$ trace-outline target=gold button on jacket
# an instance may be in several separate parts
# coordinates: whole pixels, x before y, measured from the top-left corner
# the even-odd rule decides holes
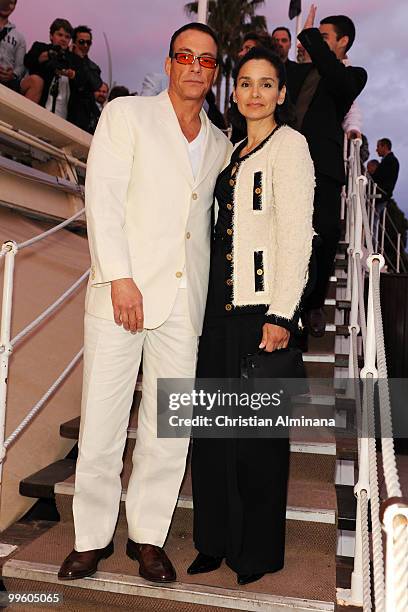
[[[182,272],[178,271],[177,273],[176,271],[176,276],[177,278],[181,278],[182,276]]]
[[[232,305],[230,304],[226,304],[225,306],[225,310],[228,311],[232,310]]]

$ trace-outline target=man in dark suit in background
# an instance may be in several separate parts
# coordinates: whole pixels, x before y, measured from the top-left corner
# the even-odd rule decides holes
[[[382,199],[378,201],[383,204],[382,209],[392,197],[394,188],[398,178],[399,170],[399,162],[398,160],[392,151],[392,144],[390,139],[386,138],[382,138],[377,143],[377,154],[383,159],[374,172],[372,177],[375,182],[381,189],[384,193]]]
[[[314,205],[314,228],[321,238],[316,255],[316,283],[312,292],[305,301],[306,323],[310,333],[315,336],[323,336],[325,329],[326,318],[323,308],[340,234],[341,188],[345,181],[345,175],[343,159],[343,141],[344,135],[342,123],[353,102],[362,91],[367,81],[367,73],[363,68],[345,66],[342,62],[355,40],[355,28],[351,19],[343,15],[327,17],[321,21],[319,28],[311,27],[316,9],[313,5],[305,27],[297,38],[313,60],[311,64],[299,66],[299,70],[292,70],[289,79],[289,90],[292,94],[297,116],[297,127],[306,138],[315,167],[316,177],[316,185]]]

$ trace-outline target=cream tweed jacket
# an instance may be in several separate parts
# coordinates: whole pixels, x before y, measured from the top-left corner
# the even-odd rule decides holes
[[[300,133],[287,126],[281,126],[271,137],[262,148],[256,150],[241,163],[234,177],[235,183],[233,190],[233,244],[232,261],[233,303],[234,307],[262,304],[269,306],[266,314],[278,316],[288,320],[292,319],[298,306],[308,278],[308,267],[312,249],[313,228],[312,223],[314,188],[314,169],[306,140]]]

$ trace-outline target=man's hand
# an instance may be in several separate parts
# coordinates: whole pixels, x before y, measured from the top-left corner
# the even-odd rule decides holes
[[[111,297],[113,308],[115,322],[119,325],[123,325],[124,329],[133,333],[143,330],[144,323],[143,302],[143,297],[137,286],[131,278],[125,278],[111,281]]]
[[[0,67],[0,81],[6,82],[11,81],[14,77],[13,69],[11,68],[9,68],[5,69]]]
[[[347,132],[347,139],[350,140],[356,139],[360,139],[362,138],[362,134],[357,130],[356,129],[352,129]]]
[[[312,4],[311,6],[307,17],[303,29],[311,28],[314,27],[314,23],[317,9],[317,5]]]
[[[286,348],[288,344],[290,336],[290,332],[284,328],[275,324],[265,323],[262,329],[263,333],[261,343],[259,346],[260,349],[263,349],[267,352],[272,352],[277,349]]]
[[[69,68],[67,69],[63,69],[59,71],[58,71],[61,76],[65,76],[69,79],[71,80],[75,78],[76,74],[75,70]]]
[[[38,62],[41,63],[47,62],[49,59],[49,55],[48,51],[43,51],[38,57]]]

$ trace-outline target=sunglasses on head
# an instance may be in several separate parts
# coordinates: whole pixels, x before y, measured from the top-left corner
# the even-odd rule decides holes
[[[77,42],[78,45],[83,46],[90,46],[92,45],[92,41],[91,40],[83,39],[79,39]]]
[[[218,62],[215,58],[208,56],[203,55],[201,56],[197,56],[192,53],[184,52],[178,52],[173,55],[175,60],[179,63],[184,65],[193,64],[197,58],[199,62],[200,66],[210,69],[214,69],[218,66]]]

